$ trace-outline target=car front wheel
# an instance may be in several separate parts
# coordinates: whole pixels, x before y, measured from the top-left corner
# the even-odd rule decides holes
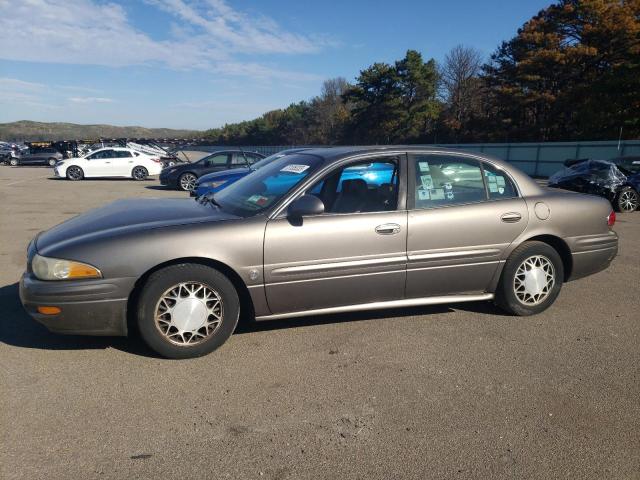
[[[52,167],[56,165],[57,161],[55,158],[49,158],[47,164]]]
[[[13,158],[9,162],[11,166],[18,166],[19,163],[17,159]]]
[[[148,346],[163,357],[178,359],[198,357],[209,353],[221,346],[232,334],[238,322],[240,307],[238,295],[232,283],[220,272],[210,267],[199,264],[178,264],[157,271],[151,275],[142,290],[139,299],[137,317],[138,328],[143,339]]]
[[[640,204],[640,197],[638,193],[633,188],[629,187],[624,187],[619,193],[616,200],[615,204],[616,208],[619,212],[626,212],[624,213],[632,212],[636,210]]]
[[[196,187],[197,177],[192,173],[187,172],[181,175],[178,182],[179,187],[184,191],[191,191]]]
[[[537,314],[547,309],[556,299],[560,291],[564,277],[564,272],[562,260],[556,250],[548,244],[537,241],[530,241],[524,243],[515,249],[506,261],[496,293],[495,300],[497,305],[511,314],[522,316]]]
[[[83,171],[80,167],[76,166],[70,166],[67,170],[66,172],[66,176],[69,180],[76,181],[82,180],[84,177],[84,173]]]

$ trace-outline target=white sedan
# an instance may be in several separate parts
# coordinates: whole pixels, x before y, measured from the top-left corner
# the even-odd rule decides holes
[[[144,180],[150,175],[158,175],[162,169],[161,159],[128,148],[110,147],[93,151],[83,157],[71,158],[58,162],[54,168],[54,174],[58,177],[66,178],[70,180],[80,180],[84,178],[101,177],[125,177],[137,180]]]

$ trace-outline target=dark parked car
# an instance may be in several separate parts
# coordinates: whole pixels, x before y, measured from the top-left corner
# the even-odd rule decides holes
[[[23,165],[42,165],[55,166],[56,163],[65,157],[57,150],[53,148],[41,148],[43,149],[30,150],[29,153],[25,153],[15,157],[10,158],[9,161],[10,165],[14,166]]]
[[[206,174],[241,167],[248,167],[266,157],[256,152],[247,152],[239,150],[230,150],[228,151],[221,151],[210,154],[196,162],[177,165],[164,169],[160,175],[160,184],[174,188],[178,188],[186,191],[190,191],[194,189],[198,178]]]
[[[597,195],[608,199],[617,211],[624,212],[631,212],[637,210],[640,205],[639,182],[640,173],[640,162],[623,157],[608,161],[602,160],[586,160],[575,163],[551,176],[548,183],[550,187],[559,188],[582,193]]]
[[[295,148],[293,149],[286,149],[271,155],[257,162],[252,165],[238,168],[234,168],[224,171],[216,172],[201,176],[197,181],[196,187],[191,192],[191,196],[199,196],[210,193],[215,193],[220,190],[229,186],[250,173],[263,167],[269,164],[273,161],[286,155],[301,152],[309,148]]]
[[[264,320],[364,310],[491,300],[512,315],[534,315],[553,305],[564,283],[605,269],[617,254],[618,238],[612,227],[616,218],[610,204],[602,198],[543,188],[511,164],[479,154],[427,147],[378,147],[315,149],[281,157],[214,195],[200,198],[126,199],[85,213],[37,235],[27,248],[27,268],[20,282],[20,297],[27,312],[54,332],[126,336],[130,319],[150,347],[166,357],[181,358],[203,355],[221,346],[232,334],[240,316]],[[391,172],[388,182],[379,183],[378,172]]]

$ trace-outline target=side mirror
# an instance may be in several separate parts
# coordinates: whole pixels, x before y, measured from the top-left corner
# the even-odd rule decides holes
[[[287,216],[293,218],[301,218],[304,216],[324,214],[325,205],[317,196],[307,194],[299,198],[290,204],[287,210]]]

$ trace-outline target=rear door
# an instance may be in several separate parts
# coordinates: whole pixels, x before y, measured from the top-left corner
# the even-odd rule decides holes
[[[519,195],[516,186],[506,173],[485,162],[481,162],[469,156],[433,154],[409,154],[409,203],[407,248],[408,260],[406,296],[412,298],[453,294],[483,293],[488,288],[506,249],[525,228],[528,220],[528,213],[525,202]]]
[[[111,161],[109,174],[113,176],[125,177],[129,177],[134,166],[134,161],[133,156],[131,152],[126,150],[114,150],[113,157]]]
[[[401,299],[404,295],[406,268],[407,213],[404,207],[406,171],[406,155],[395,155],[351,162],[333,170],[318,182],[308,188],[307,192],[318,196],[325,205],[325,214],[304,217],[299,224],[283,215],[268,221],[265,234],[264,253],[265,289],[270,310],[274,314]]]

